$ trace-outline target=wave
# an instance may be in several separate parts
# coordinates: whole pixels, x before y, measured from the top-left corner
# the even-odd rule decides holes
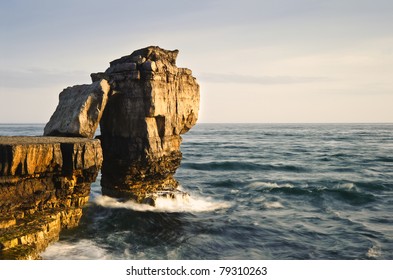
[[[244,182],[240,180],[232,179],[228,178],[230,179],[219,180],[214,182],[209,183],[213,186],[216,187],[231,187],[238,188],[244,185]]]
[[[352,183],[344,183],[333,186],[328,187],[323,185],[309,186],[299,187],[301,186],[294,186],[290,184],[281,184],[265,182],[254,182],[248,185],[248,186],[253,188],[264,193],[280,194],[301,196],[310,197],[319,197],[322,199],[328,197],[348,203],[348,204],[356,206],[365,205],[376,201],[376,195],[358,188],[356,184]]]
[[[367,257],[371,259],[373,259],[378,258],[381,254],[381,248],[377,246],[374,245],[370,248],[369,248],[366,254]]]
[[[167,212],[171,213],[188,212],[192,213],[197,212],[211,212],[216,210],[229,208],[231,205],[230,203],[223,201],[216,201],[208,198],[204,198],[193,196],[177,196],[174,198],[162,197],[158,197],[156,201],[156,205],[152,206],[147,204],[141,204],[131,200],[125,201],[120,201],[114,198],[109,197],[100,195],[95,198],[93,202],[97,205],[104,207],[111,208],[118,208],[129,209],[134,211],[143,212]]]
[[[267,202],[262,205],[267,209],[280,209],[285,207],[282,205],[283,204],[277,201],[273,202]]]
[[[375,161],[385,162],[388,163],[392,163],[393,161],[393,157],[384,156],[380,156],[376,158]]]
[[[375,202],[376,198],[375,195],[369,193],[353,191],[352,190],[340,189],[324,189],[323,192],[334,197],[335,198],[343,201],[355,206],[359,206],[367,204],[373,202]]]
[[[290,184],[284,183],[286,184],[278,184],[274,182],[262,182],[256,181],[258,182],[253,182],[247,185],[249,187],[254,188],[258,188],[260,187],[265,188],[263,187],[270,188],[293,188],[294,186]]]
[[[340,184],[337,186],[340,190],[341,187],[341,189],[350,190],[356,190],[356,187],[354,183],[349,183],[351,182],[347,183]]]
[[[76,242],[59,241],[49,246],[44,252],[40,254],[43,259],[48,259],[67,260],[71,259],[78,260],[92,260],[90,259],[99,260],[108,260],[112,258],[104,248],[98,246],[95,242],[90,240],[82,239]]]
[[[376,181],[369,181],[355,182],[356,186],[362,189],[369,191],[386,191],[393,190],[393,183],[389,183],[388,181],[380,181],[374,180]]]
[[[250,162],[228,161],[210,161],[212,162],[196,163],[182,163],[181,168],[198,170],[203,171],[243,171],[241,170],[250,171],[277,171],[298,172],[308,172],[308,169],[300,166],[283,164],[275,164],[277,165],[269,164],[263,164]]]
[[[249,201],[253,204],[251,205],[260,205],[260,209],[280,209],[285,208],[283,204],[281,202],[277,201],[267,201],[266,197],[264,196],[258,196],[253,198]]]

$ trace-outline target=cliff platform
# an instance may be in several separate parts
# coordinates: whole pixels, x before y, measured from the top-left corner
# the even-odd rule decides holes
[[[43,251],[49,243],[57,240],[62,228],[71,228],[77,226],[82,214],[82,208],[88,201],[91,183],[95,181],[102,164],[102,152],[99,140],[65,137],[48,137],[0,136],[0,259],[34,259],[39,258],[39,252]]]

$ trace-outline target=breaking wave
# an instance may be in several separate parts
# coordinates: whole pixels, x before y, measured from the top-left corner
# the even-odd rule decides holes
[[[268,202],[264,203],[264,207],[267,209],[277,209],[284,208],[284,205],[283,207],[282,203],[275,201],[277,202]]]
[[[94,241],[82,239],[77,242],[73,242],[61,241],[55,243],[48,247],[40,256],[44,259],[48,259],[67,260],[71,259],[80,260],[88,260],[92,259],[99,260],[111,259],[107,251],[101,247],[98,246]]]
[[[373,245],[372,247],[368,249],[366,256],[371,259],[373,259],[378,258],[381,254],[381,248],[380,248],[377,246]]]
[[[188,212],[208,212],[215,211],[221,209],[229,208],[231,205],[230,203],[222,201],[216,201],[208,198],[204,198],[192,196],[177,196],[174,198],[160,197],[155,201],[156,205],[152,206],[147,204],[143,204],[137,203],[131,200],[125,201],[120,201],[114,198],[109,197],[100,195],[95,198],[94,203],[99,206],[110,208],[118,208],[129,209],[134,211],[143,212],[167,212],[171,213]]]
[[[255,188],[293,188],[293,185],[289,184],[280,184],[273,182],[262,182],[256,181],[258,182],[253,182],[249,184],[248,183],[248,187]]]

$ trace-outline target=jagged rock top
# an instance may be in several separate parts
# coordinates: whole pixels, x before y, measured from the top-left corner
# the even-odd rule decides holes
[[[167,83],[172,83],[175,76],[180,75],[183,81],[187,81],[193,84],[195,79],[192,75],[192,70],[185,68],[178,68],[176,65],[176,59],[179,52],[178,50],[166,50],[156,46],[150,46],[133,52],[129,55],[124,56],[111,62],[109,68],[104,72],[91,73],[91,77],[93,82],[99,81],[103,79],[107,80],[111,86],[112,90],[112,94],[118,92],[118,88],[117,83],[126,80],[134,80],[147,81],[151,80],[164,82]]]
[[[143,48],[135,51],[131,54],[120,58],[110,62],[110,67],[114,66],[118,64],[131,63],[136,63],[140,64],[146,61],[161,61],[164,63],[174,65],[176,64],[176,59],[179,52],[178,50],[168,51],[170,50],[165,50],[157,46],[148,46],[150,47]]]

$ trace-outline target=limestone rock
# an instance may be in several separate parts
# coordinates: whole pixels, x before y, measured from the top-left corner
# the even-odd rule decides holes
[[[199,86],[189,69],[176,67],[177,50],[171,51],[152,46],[135,51],[131,54],[110,62],[110,66],[105,72],[91,73],[92,84],[69,87],[60,93],[58,106],[44,130],[44,135],[52,137],[0,137],[0,259],[18,259],[39,258],[38,254],[51,242],[57,240],[61,229],[76,226],[81,218],[83,205],[87,203],[90,191],[90,184],[94,182],[102,164],[102,178],[101,182],[103,194],[119,197],[129,197],[139,202],[153,204],[158,196],[172,197],[185,194],[177,189],[178,183],[173,176],[180,164],[182,156],[180,149],[181,134],[185,133],[197,122],[200,101]],[[74,137],[93,138],[99,122],[101,127],[101,141]]]
[[[0,136],[0,259],[20,259],[37,258],[39,253],[51,242],[57,240],[61,229],[75,227],[78,223],[82,214],[81,207],[87,203],[90,191],[90,184],[95,181],[103,161],[100,141],[81,138],[49,137],[14,137]]]
[[[180,164],[182,155],[180,151],[181,135],[186,132],[197,122],[200,98],[199,86],[189,69],[176,67],[176,60],[179,51],[168,51],[154,46],[135,51],[129,55],[111,62],[109,68],[103,73],[91,74],[93,82],[104,76],[109,80],[113,94],[109,99],[100,123],[101,129],[101,136],[104,158],[101,183],[104,193],[113,196],[127,196],[132,197],[138,201],[142,201],[152,193],[157,193],[162,190],[175,190],[179,183],[172,177]]]
[[[106,80],[102,79],[90,85],[79,85],[67,88],[60,93],[59,99],[59,103],[54,113],[45,127],[44,131],[44,135],[49,136],[68,136],[92,138],[97,128],[107,101],[110,87]]]

